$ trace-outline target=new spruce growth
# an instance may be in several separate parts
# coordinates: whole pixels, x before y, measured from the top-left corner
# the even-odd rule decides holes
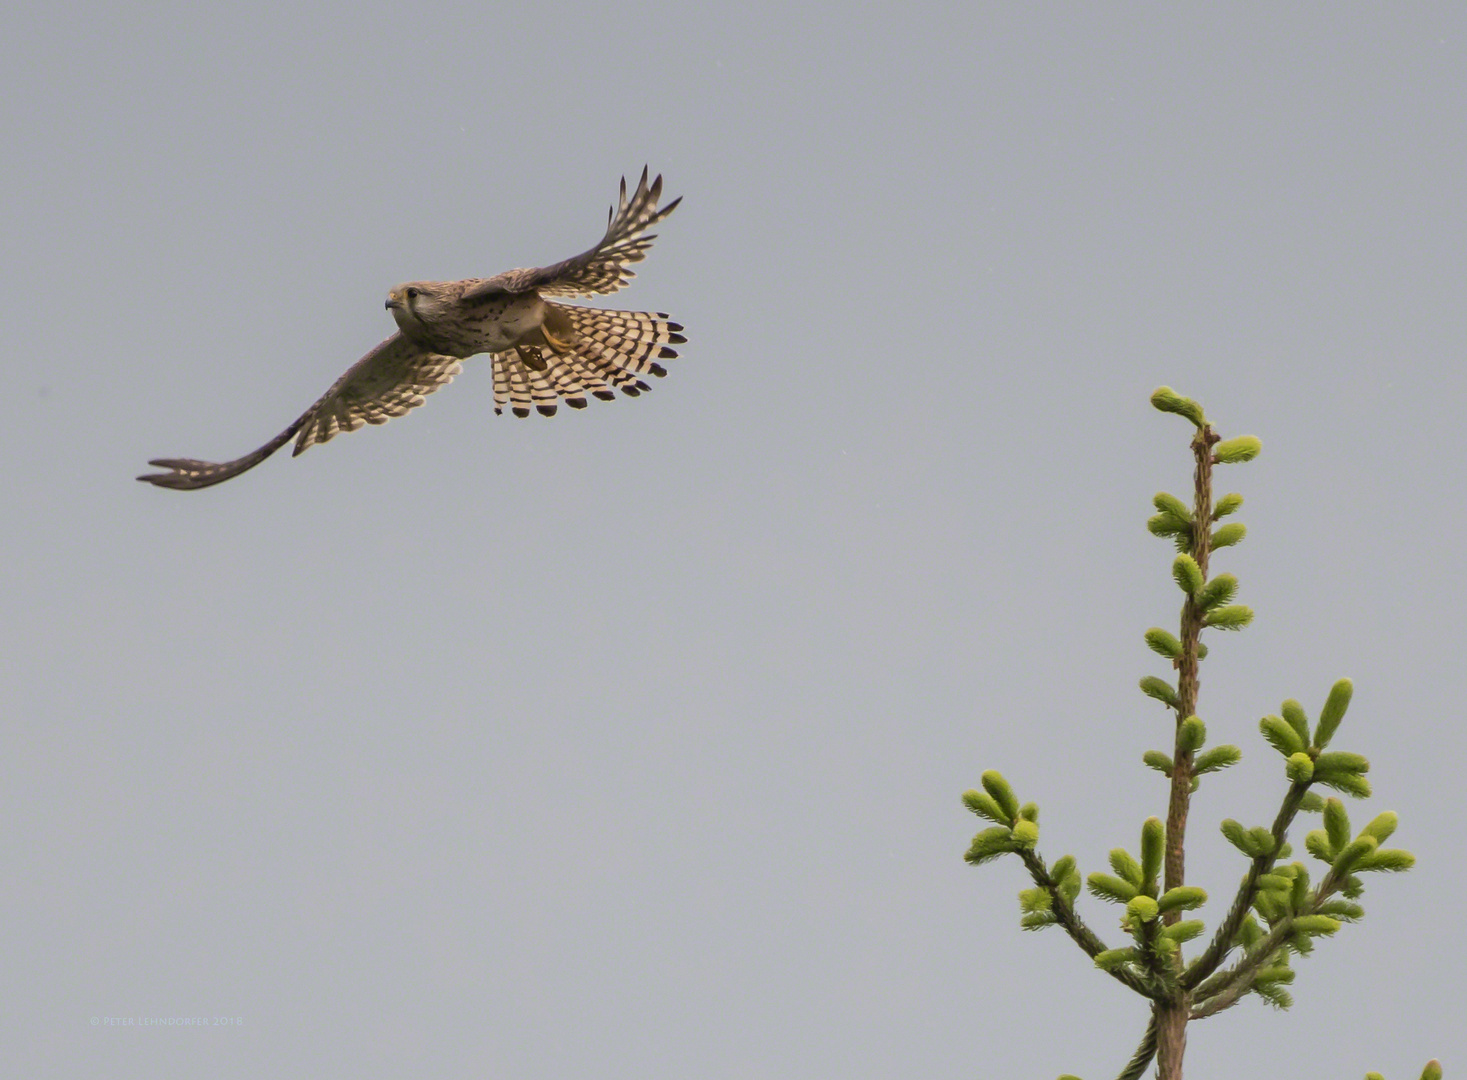
[[[1221,440],[1199,404],[1163,386],[1151,396],[1153,407],[1191,422],[1194,471],[1191,504],[1165,491],[1154,495],[1147,529],[1176,546],[1168,571],[1183,597],[1177,631],[1152,626],[1143,642],[1170,670],[1140,679],[1141,693],[1163,705],[1171,716],[1172,751],[1147,750],[1142,762],[1168,780],[1167,817],[1149,817],[1141,826],[1138,847],[1112,849],[1108,868],[1083,875],[1083,886],[1095,900],[1120,906],[1120,941],[1104,942],[1078,914],[1082,873],[1071,855],[1047,865],[1039,850],[1038,807],[1019,800],[1001,774],[989,770],[962,799],[969,809],[992,824],[976,835],[965,858],[976,865],[1010,855],[1018,858],[1034,884],[1019,894],[1022,928],[1061,927],[1099,969],[1147,1001],[1149,1020],[1135,1054],[1119,1074],[1120,1080],[1136,1080],[1155,1062],[1160,1080],[1180,1080],[1187,1024],[1216,1016],[1251,994],[1276,1008],[1289,1008],[1296,961],[1361,917],[1362,874],[1408,870],[1415,860],[1409,852],[1383,846],[1398,826],[1395,813],[1383,812],[1355,832],[1340,798],[1319,788],[1357,799],[1371,795],[1366,757],[1332,745],[1350,707],[1353,685],[1342,678],[1330,688],[1312,725],[1301,703],[1291,698],[1258,723],[1264,741],[1280,755],[1280,802],[1270,825],[1223,820],[1220,831],[1245,862],[1241,882],[1217,925],[1182,917],[1206,903],[1207,892],[1185,881],[1185,837],[1192,797],[1202,779],[1239,762],[1243,752],[1229,744],[1207,746],[1207,727],[1197,709],[1206,630],[1243,630],[1253,619],[1253,609],[1235,602],[1240,583],[1232,574],[1211,572],[1214,551],[1241,543],[1247,531],[1241,522],[1218,523],[1242,508],[1242,494],[1213,495],[1213,468],[1252,461],[1263,447],[1253,435]],[[1304,863],[1292,860],[1289,832],[1299,814],[1319,814],[1320,827],[1307,831],[1303,850],[1317,862],[1314,878]],[[1441,1080],[1441,1066],[1433,1060],[1421,1080]]]

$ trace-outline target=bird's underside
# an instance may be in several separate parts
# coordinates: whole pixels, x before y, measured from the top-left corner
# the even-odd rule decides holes
[[[656,235],[646,231],[673,211],[680,198],[658,209],[662,177],[649,184],[646,170],[629,200],[624,180],[604,238],[595,247],[571,259],[542,268],[512,270],[492,278],[447,282],[412,282],[393,288],[386,303],[400,329],[350,368],[317,402],[272,440],[243,457],[222,464],[178,457],[149,462],[167,471],[137,478],[161,487],[188,490],[219,484],[256,466],[294,438],[296,455],[339,434],[403,415],[460,372],[462,359],[487,351],[491,357],[496,414],[508,407],[515,416],[553,415],[561,401],[571,408],[585,408],[590,397],[612,401],[618,392],[634,397],[650,388],[643,377],[667,374],[659,361],[677,356],[672,346],[684,342],[681,326],[663,313],[605,310],[560,303],[546,298],[602,295],[617,292],[634,276],[628,265],[642,260]]]

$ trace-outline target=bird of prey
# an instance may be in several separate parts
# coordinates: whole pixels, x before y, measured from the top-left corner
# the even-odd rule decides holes
[[[646,168],[630,199],[624,179],[603,240],[584,253],[546,267],[510,270],[491,278],[445,282],[415,281],[392,288],[385,303],[399,329],[355,364],[288,428],[252,453],[222,464],[182,458],[154,459],[149,464],[168,470],[137,478],[161,487],[188,490],[212,486],[249,470],[294,438],[294,454],[365,424],[381,424],[412,409],[461,371],[460,360],[481,353],[491,353],[496,415],[508,405],[515,416],[553,415],[561,398],[571,408],[585,408],[588,396],[612,401],[617,390],[634,397],[650,388],[642,377],[667,373],[658,361],[678,355],[670,346],[685,342],[681,326],[664,313],[607,310],[554,302],[547,297],[578,297],[617,293],[634,275],[629,265],[643,260],[655,236],[647,231],[673,211],[680,197],[658,209],[663,177],[649,183]]]

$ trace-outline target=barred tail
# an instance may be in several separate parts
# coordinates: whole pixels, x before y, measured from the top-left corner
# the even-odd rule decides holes
[[[561,398],[572,408],[585,408],[588,394],[602,400],[614,400],[616,390],[634,397],[651,388],[640,376],[664,377],[667,371],[658,361],[677,357],[672,345],[685,342],[681,326],[662,313],[616,311],[550,303],[550,307],[570,324],[572,332],[564,350],[558,343],[541,346],[526,346],[493,354],[496,414],[508,404],[515,416],[527,417],[532,409],[542,415],[553,415]]]

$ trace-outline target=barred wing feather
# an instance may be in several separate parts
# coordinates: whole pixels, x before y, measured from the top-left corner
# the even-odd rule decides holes
[[[615,293],[629,284],[634,274],[628,265],[644,260],[656,235],[647,230],[668,216],[681,201],[681,196],[659,209],[657,203],[661,195],[663,182],[661,174],[648,184],[648,171],[645,167],[638,185],[629,200],[625,177],[621,182],[618,206],[610,213],[607,233],[596,246],[572,258],[545,267],[513,270],[498,275],[465,292],[462,300],[471,304],[478,298],[503,292],[522,293],[534,290],[545,296],[582,297]]]
[[[232,461],[220,463],[191,459],[152,459],[149,464],[169,470],[137,478],[161,487],[188,490],[211,486],[233,478],[261,463],[294,437],[296,456],[313,444],[326,442],[342,431],[354,431],[366,424],[380,424],[423,403],[425,396],[448,382],[460,371],[459,359],[427,352],[400,334],[392,335],[351,367],[320,399],[275,438],[250,453]]]

